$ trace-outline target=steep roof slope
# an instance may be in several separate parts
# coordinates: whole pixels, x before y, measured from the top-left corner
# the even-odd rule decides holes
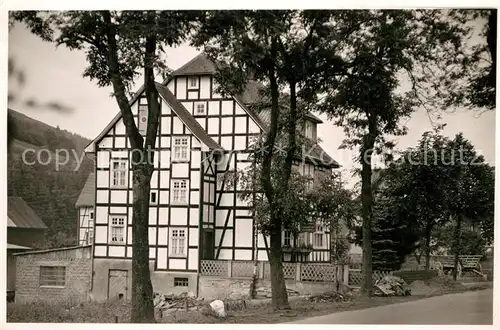
[[[76,209],[77,208],[87,206],[91,206],[93,207],[95,203],[95,172],[91,172],[93,173],[90,173],[80,194],[75,204]]]
[[[40,217],[36,214],[30,206],[20,197],[8,197],[8,227],[26,228],[41,229],[46,229],[47,227]]]

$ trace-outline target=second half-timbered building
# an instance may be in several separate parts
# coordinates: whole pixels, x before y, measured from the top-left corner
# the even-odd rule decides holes
[[[257,113],[251,110],[251,105],[259,101],[258,84],[250,80],[243,95],[223,96],[217,93],[214,75],[216,67],[208,58],[200,54],[170,75],[168,79],[157,86],[160,97],[161,111],[155,154],[154,172],[151,181],[149,220],[149,251],[153,285],[156,292],[186,291],[186,287],[196,293],[200,260],[267,260],[266,247],[270,241],[256,230],[251,208],[247,203],[239,198],[238,187],[218,178],[229,171],[242,170],[251,165],[250,147],[255,137],[268,129],[269,112],[261,111]],[[132,177],[130,160],[132,151],[125,133],[125,126],[119,113],[88,146],[86,152],[95,154],[96,162],[93,193],[95,202],[92,206],[93,266],[93,296],[99,300],[121,295],[129,297],[126,289],[131,282],[132,232]],[[308,247],[310,251],[302,256],[301,261],[330,262],[330,235],[328,226],[321,223],[314,223],[296,237],[283,231],[284,250],[297,246]],[[304,160],[296,161],[295,168],[312,179],[340,166],[315,143]],[[140,132],[145,133],[147,122],[147,104],[141,88],[130,102]],[[308,113],[302,132],[314,142],[317,138],[317,126],[322,120]],[[83,210],[80,214],[81,229],[89,227],[89,220],[85,220]]]

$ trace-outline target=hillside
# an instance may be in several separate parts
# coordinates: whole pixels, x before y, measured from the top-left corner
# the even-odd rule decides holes
[[[8,134],[9,145],[8,152],[8,195],[21,197],[29,204],[48,226],[46,241],[46,245],[39,248],[48,248],[75,245],[77,241],[77,212],[74,205],[83,186],[93,166],[92,160],[86,156],[80,164],[78,159],[82,158],[84,147],[91,141],[81,136],[43,123],[13,110],[9,109]],[[60,166],[56,166],[56,154],[58,150],[68,150],[69,159],[64,158],[64,152],[58,152]],[[24,151],[28,151],[25,156],[25,162],[22,156]],[[38,153],[40,162],[35,157]]]

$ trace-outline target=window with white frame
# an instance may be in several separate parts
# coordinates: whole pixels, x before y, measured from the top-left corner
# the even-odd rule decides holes
[[[179,256],[183,256],[186,254],[185,239],[186,238],[185,231],[184,229],[172,229],[171,233],[171,254],[174,255]]]
[[[313,243],[314,247],[318,247],[320,248],[324,247],[325,240],[324,235],[325,237],[324,226],[321,224],[317,224],[316,227],[316,231],[314,232],[313,239]]]
[[[198,115],[202,115],[206,114],[206,110],[205,103],[195,103],[195,114]]]
[[[174,152],[172,161],[187,161],[188,159],[188,138],[186,137],[176,137],[172,140],[174,140],[173,146]]]
[[[286,230],[284,232],[284,238],[283,245],[286,246],[291,246],[291,231],[287,230]]]
[[[187,180],[173,180],[172,185],[172,203],[177,204],[187,204],[187,195],[188,191],[187,186],[188,188]]]
[[[313,123],[309,121],[307,121],[306,120],[305,125],[304,133],[307,138],[313,138]]]
[[[113,160],[112,162],[112,166],[111,170],[112,174],[112,187],[126,187],[127,185],[126,179],[127,177],[127,161],[125,160]]]
[[[42,286],[50,286],[63,287],[65,286],[66,272],[66,267],[62,266],[40,266],[40,270],[39,285]]]
[[[189,87],[190,89],[197,88],[198,88],[198,77],[194,76],[195,77],[190,77],[189,80]]]
[[[125,244],[125,236],[126,216],[120,216],[114,215],[116,216],[110,216],[110,239],[109,237],[110,244]]]

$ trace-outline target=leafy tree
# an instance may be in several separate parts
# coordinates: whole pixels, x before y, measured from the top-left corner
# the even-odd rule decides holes
[[[386,139],[387,135],[398,136],[406,133],[402,120],[407,117],[419,106],[428,106],[435,103],[440,96],[429,92],[434,76],[425,68],[433,66],[440,62],[453,60],[452,50],[465,33],[440,10],[367,10],[351,12],[349,16],[358,23],[359,29],[341,39],[325,40],[324,49],[339,55],[344,69],[341,75],[326,70],[310,76],[312,89],[310,93],[315,93],[320,99],[318,107],[320,111],[328,114],[338,126],[342,126],[347,136],[342,147],[358,147],[361,166],[363,237],[363,263],[364,283],[363,292],[368,295],[372,295],[372,259],[371,232],[373,221],[373,201],[371,184],[373,155],[389,150],[394,144]],[[413,83],[409,91],[401,88],[402,78],[406,76]],[[331,61],[325,60],[325,67],[339,63],[338,57]]]
[[[299,105],[299,98],[301,91],[308,80],[309,73],[318,68],[318,42],[330,29],[326,24],[330,20],[331,12],[284,10],[280,11],[215,11],[207,13],[193,40],[194,46],[205,46],[206,53],[220,64],[216,78],[221,87],[220,91],[236,95],[240,94],[250,78],[262,83],[263,100],[255,110],[269,112],[270,121],[268,129],[260,140],[258,160],[260,173],[258,177],[262,191],[268,205],[264,230],[270,234],[270,253],[272,296],[273,306],[278,309],[288,309],[289,305],[281,261],[282,251],[281,232],[291,206],[288,193],[292,183],[292,162],[300,153],[298,148],[301,144],[297,137],[297,130],[307,108],[307,104]],[[276,157],[278,142],[286,157]],[[284,93],[285,87],[289,93]],[[302,101],[308,100],[302,96]]]
[[[159,99],[154,80],[155,72],[164,73],[167,69],[162,58],[165,54],[165,48],[179,44],[186,38],[197,16],[197,12],[169,11],[68,11],[55,13],[27,12],[13,12],[11,17],[15,20],[24,21],[33,32],[44,40],[53,42],[57,45],[63,45],[72,50],[84,51],[87,56],[88,66],[82,74],[94,81],[100,86],[112,86],[115,98],[121,113],[131,147],[136,150],[132,153],[133,189],[133,220],[132,295],[132,305],[131,322],[154,322],[153,296],[149,267],[148,221],[150,180],[153,172],[154,149],[160,112]],[[148,122],[145,137],[140,134],[134,121],[127,94],[134,81],[142,72],[144,77],[145,93],[148,105]]]

